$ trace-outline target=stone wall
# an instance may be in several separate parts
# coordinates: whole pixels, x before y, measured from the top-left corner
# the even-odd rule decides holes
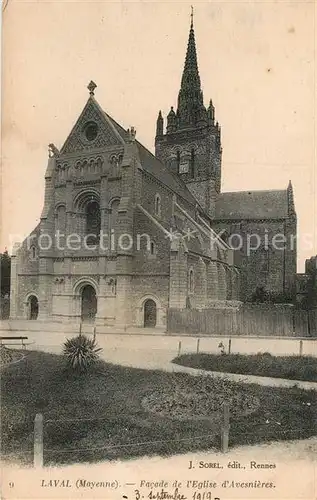
[[[242,300],[250,300],[257,287],[264,287],[266,290],[276,294],[288,293],[293,294],[293,290],[296,273],[296,248],[293,250],[281,248],[283,243],[280,243],[280,248],[273,248],[272,241],[275,235],[280,234],[285,236],[289,243],[291,234],[297,230],[294,224],[288,225],[287,221],[281,220],[270,220],[266,221],[213,221],[213,227],[217,233],[225,229],[228,237],[234,234],[240,234],[243,245],[241,249],[236,250],[238,260],[241,273],[240,296]],[[256,239],[251,236],[256,233],[260,238],[261,244],[259,248],[255,250],[251,250],[248,256],[247,245],[247,239],[250,238],[251,247],[256,245]],[[239,245],[239,239],[231,240],[233,245]]]

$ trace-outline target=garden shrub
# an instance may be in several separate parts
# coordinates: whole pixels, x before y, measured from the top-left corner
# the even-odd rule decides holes
[[[95,365],[99,358],[99,354],[102,349],[98,347],[95,338],[91,339],[84,335],[80,334],[77,336],[67,340],[64,344],[64,348],[63,353],[66,358],[67,364],[68,367],[76,371],[83,372],[87,371],[91,366]]]

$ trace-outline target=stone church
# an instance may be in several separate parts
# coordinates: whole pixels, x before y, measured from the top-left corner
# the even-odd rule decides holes
[[[51,144],[45,178],[45,200],[39,224],[12,256],[11,289],[11,317],[68,322],[90,321],[97,325],[165,327],[167,308],[230,307],[250,297],[260,285],[274,292],[293,295],[296,270],[296,247],[280,251],[261,247],[249,255],[244,243],[248,234],[256,231],[264,235],[282,232],[286,237],[296,233],[296,217],[291,183],[286,190],[221,193],[221,132],[212,101],[205,108],[198,69],[193,22],[192,18],[184,67],[176,110],[172,107],[167,116],[166,125],[160,111],[156,122],[155,156],[137,140],[135,128],[125,129],[101,108],[95,97],[96,83],[88,84],[89,98],[82,112],[61,149]],[[236,249],[229,237],[233,234],[239,234],[243,242],[242,248]]]

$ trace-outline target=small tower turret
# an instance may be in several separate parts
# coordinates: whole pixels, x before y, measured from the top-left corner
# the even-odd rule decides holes
[[[167,122],[166,133],[169,134],[175,132],[177,129],[177,118],[174,110],[172,105],[170,112],[167,116]]]
[[[47,166],[45,174],[45,184],[44,203],[41,216],[41,219],[46,219],[54,197],[54,184],[56,168],[56,157],[58,159],[60,152],[52,142],[48,147],[48,159]]]
[[[160,137],[163,136],[163,131],[164,123],[161,111],[160,109],[158,116],[156,126],[156,137]]]
[[[215,109],[212,101],[210,98],[209,108],[208,106],[207,113],[208,125],[214,125],[215,115]]]
[[[289,180],[288,189],[287,187],[288,205],[288,213],[289,217],[296,217],[293,189],[291,180]]]

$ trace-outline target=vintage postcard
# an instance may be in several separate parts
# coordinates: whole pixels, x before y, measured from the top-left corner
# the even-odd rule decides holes
[[[2,151],[0,360],[1,388],[1,499],[203,500],[316,500],[317,406],[316,69],[316,1],[277,0],[170,2],[85,0],[20,1],[6,0],[2,6]]]

